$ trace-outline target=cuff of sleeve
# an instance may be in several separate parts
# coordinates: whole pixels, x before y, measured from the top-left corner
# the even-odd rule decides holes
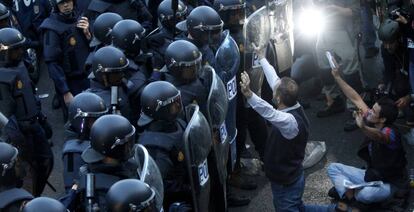
[[[268,58],[263,58],[259,60],[259,62],[262,66],[269,65],[270,65],[267,59]]]
[[[253,95],[249,98],[247,98],[247,101],[249,105],[253,107],[258,100],[259,98],[254,92]]]

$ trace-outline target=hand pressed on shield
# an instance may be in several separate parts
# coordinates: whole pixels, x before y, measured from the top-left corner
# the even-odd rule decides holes
[[[240,81],[241,90],[242,94],[247,98],[248,98],[252,97],[253,93],[250,88],[250,79],[247,73],[247,72],[243,71],[245,72],[241,73],[241,83]]]
[[[258,57],[259,61],[260,60],[264,58],[266,58],[266,48],[261,48],[254,43],[250,44],[253,46],[254,52]]]

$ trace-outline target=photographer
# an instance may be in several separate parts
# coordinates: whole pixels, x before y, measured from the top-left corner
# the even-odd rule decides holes
[[[382,24],[378,31],[379,38],[382,42],[382,54],[384,66],[383,81],[379,86],[377,94],[377,98],[383,96],[387,96],[396,101],[396,106],[404,112],[407,124],[412,125],[414,122],[414,112],[410,106],[411,98],[410,94],[411,90],[409,80],[409,59],[409,50],[407,47],[406,41],[402,36],[399,24],[395,21],[388,19],[386,19]]]
[[[354,113],[356,123],[365,136],[365,140],[358,152],[358,156],[368,163],[366,170],[353,167],[338,163],[330,164],[327,171],[334,187],[330,192],[330,196],[337,192],[336,196],[344,199],[351,200],[355,199],[358,202],[367,204],[381,202],[393,196],[393,192],[403,188],[407,185],[407,173],[406,166],[407,162],[399,131],[393,126],[398,114],[398,110],[396,104],[391,99],[384,97],[376,101],[373,107],[369,108],[358,93],[343,80],[338,69],[333,69],[332,74],[336,82],[343,92],[360,110]],[[353,184],[358,184],[375,181],[382,181],[382,184],[375,186],[365,186],[355,189],[351,189],[344,185],[345,180]]]

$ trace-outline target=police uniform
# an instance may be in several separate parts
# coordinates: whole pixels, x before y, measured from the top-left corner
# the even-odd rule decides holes
[[[20,211],[23,205],[29,201],[33,199],[33,197],[30,193],[23,189],[19,188],[16,188],[12,187],[14,188],[10,188],[2,189],[0,191],[0,211],[16,212]]]
[[[84,165],[86,166],[81,167],[80,179],[78,191],[76,197],[70,204],[69,208],[75,211],[83,211],[87,208],[86,203],[86,191],[87,187],[86,174],[91,173],[95,175],[94,179],[95,183],[94,190],[94,195],[93,199],[101,211],[107,211],[107,209],[105,197],[107,192],[111,187],[112,185],[121,180],[126,179],[138,179],[137,170],[138,166],[132,161],[128,161],[117,165],[103,164],[105,163],[100,162],[89,164]]]
[[[185,166],[183,133],[185,128],[185,122],[180,119],[170,124],[169,126],[161,121],[151,123],[145,131],[141,135],[138,142],[146,147],[149,153],[154,159],[161,173],[164,184],[164,208],[168,208],[173,202],[191,202],[191,187],[188,182],[187,173]]]
[[[43,52],[46,64],[47,64],[50,76],[54,80],[56,89],[60,95],[66,94],[67,92],[71,92],[74,96],[89,87],[89,82],[87,79],[87,75],[83,70],[86,59],[89,53],[88,41],[84,35],[82,30],[76,27],[77,19],[75,18],[67,18],[57,13],[54,13],[42,23],[41,28],[43,30],[44,38],[44,48]]]
[[[184,38],[184,34],[174,35],[174,33],[167,29],[163,27],[161,27],[149,35],[147,40],[148,44],[149,50],[153,55],[152,60],[153,68],[159,70],[165,65],[164,60],[164,55],[167,48],[171,43],[175,41],[176,38],[180,39]]]
[[[1,111],[10,119],[3,131],[6,134],[8,142],[14,145],[19,149],[21,153],[19,157],[30,165],[30,169],[34,169],[30,174],[37,175],[34,182],[29,181],[25,181],[25,185],[30,186],[26,183],[33,183],[33,193],[36,197],[41,194],[52,169],[53,163],[53,155],[45,133],[44,124],[44,117],[41,113],[41,107],[39,102],[35,95],[34,89],[26,69],[21,61],[17,67],[0,68],[0,72],[3,76],[0,78],[1,96],[0,100],[5,103],[1,103]]]
[[[121,0],[123,1],[115,0],[91,0],[91,1],[85,14],[88,18],[91,24],[93,24],[95,20],[98,15],[107,12],[112,12],[121,15],[123,19],[130,19],[138,21],[148,32],[152,31],[153,26],[152,25],[152,18],[151,14],[147,9],[142,0]]]

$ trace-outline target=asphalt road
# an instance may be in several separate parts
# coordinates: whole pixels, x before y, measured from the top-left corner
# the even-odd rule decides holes
[[[327,196],[327,192],[332,186],[332,185],[326,174],[326,167],[333,162],[338,162],[359,167],[364,165],[362,161],[355,155],[358,147],[362,141],[362,135],[358,130],[347,134],[343,130],[343,125],[348,116],[347,112],[330,117],[321,119],[315,117],[317,110],[324,107],[324,103],[311,98],[312,107],[306,111],[311,123],[310,140],[325,141],[327,148],[327,154],[318,164],[306,171],[306,186],[303,198],[305,203],[320,204],[327,204],[331,202]],[[47,75],[46,69],[43,71],[40,82],[38,83],[39,93],[49,93],[50,97],[42,101],[43,111],[47,114],[48,118],[54,129],[54,133],[52,140],[54,144],[53,149],[55,157],[55,166],[49,181],[56,187],[58,191],[54,192],[47,187],[44,193],[45,196],[58,197],[64,192],[63,184],[61,154],[61,151],[64,140],[63,133],[63,122],[61,110],[51,110],[51,104],[53,93],[53,84]],[[235,192],[249,197],[253,200],[247,207],[231,208],[230,212],[259,211],[274,211],[272,203],[272,198],[269,184],[263,174],[256,176],[249,176],[253,179],[257,181],[259,185],[258,189],[251,191],[247,191],[235,190]],[[365,60],[366,67],[370,67],[367,74],[369,76],[379,76],[380,70],[378,67],[378,58],[370,61]],[[409,158],[409,168],[414,168],[414,147],[407,147],[407,154]],[[414,207],[411,205],[411,212]],[[371,83],[375,84],[375,80]]]

